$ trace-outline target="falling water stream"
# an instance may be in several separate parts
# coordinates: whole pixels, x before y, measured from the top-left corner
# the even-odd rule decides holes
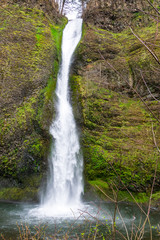
[[[42,195],[41,202],[41,210],[47,215],[62,215],[69,211],[80,207],[81,203],[81,196],[83,192],[83,181],[82,177],[83,165],[83,158],[81,154],[77,130],[70,101],[69,90],[69,76],[72,59],[74,52],[80,40],[82,31],[82,19],[78,18],[79,8],[80,10],[79,1],[71,1],[67,6],[67,11],[65,5],[63,9],[69,19],[68,23],[63,31],[61,50],[61,63],[57,79],[56,96],[56,117],[53,121],[50,127],[50,131],[53,140],[52,143],[51,152],[49,158],[49,173],[46,190]]]
[[[82,170],[83,164],[83,160],[80,151],[80,146],[75,122],[70,101],[68,86],[69,78],[69,71],[72,60],[72,57],[76,47],[81,37],[82,19],[75,19],[68,22],[63,32],[62,45],[62,59],[57,81],[56,95],[57,99],[56,108],[56,113],[57,115],[50,128],[50,132],[53,138],[52,150],[50,156],[49,160],[50,172],[48,181],[47,188],[45,195],[42,200],[44,209],[49,210],[49,214],[52,211],[57,213],[58,211],[63,212],[69,207],[70,208],[76,205],[79,206],[80,202],[80,198],[83,191]]]

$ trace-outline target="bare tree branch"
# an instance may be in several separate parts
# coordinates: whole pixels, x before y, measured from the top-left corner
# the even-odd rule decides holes
[[[146,44],[138,35],[134,33],[133,29],[130,27],[130,29],[135,37],[140,41],[151,54],[159,65],[160,65],[160,62],[157,56],[156,55]]]
[[[147,1],[158,14],[160,15],[160,13],[157,8],[155,8],[153,4],[152,4],[150,0],[147,0]]]
[[[153,98],[155,100],[160,103],[160,101],[156,98],[154,96],[151,92],[145,80],[141,70],[139,70],[143,81],[148,91]]]
[[[151,18],[155,20],[154,16],[155,17],[157,17],[157,15],[155,14],[149,13],[141,9],[137,8],[137,10],[145,14],[150,16]],[[160,16],[158,16],[158,17],[159,17]]]
[[[154,144],[157,149],[157,150],[159,153],[160,155],[160,150],[157,143],[154,130],[153,127],[153,122],[152,124],[152,132]]]

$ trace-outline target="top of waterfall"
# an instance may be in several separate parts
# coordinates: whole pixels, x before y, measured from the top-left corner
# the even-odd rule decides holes
[[[65,0],[64,2],[64,6],[62,7],[63,3],[62,3],[63,1],[61,0],[57,0],[60,9],[61,11],[63,7],[63,13],[68,19],[68,20],[72,20],[77,18],[81,18],[82,14],[82,1],[80,0]]]

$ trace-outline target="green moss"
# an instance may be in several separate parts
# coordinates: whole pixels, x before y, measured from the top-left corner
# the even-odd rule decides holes
[[[3,135],[9,134],[14,135],[17,128],[17,127],[24,130],[27,130],[27,125],[29,125],[32,121],[32,120],[35,116],[35,108],[34,106],[36,102],[36,99],[37,95],[33,96],[25,102],[23,102],[23,106],[20,107],[16,109],[15,113],[14,111],[14,116],[10,116],[3,120],[1,127],[2,127],[1,130]],[[6,113],[5,116],[7,115]]]
[[[149,193],[147,194],[146,192],[138,193],[131,193],[131,195],[126,191],[119,191],[118,196],[119,201],[125,201],[141,203],[148,203],[149,201]]]
[[[64,18],[64,21],[63,21],[61,26],[57,25],[50,25],[51,29],[51,30],[53,41],[55,41],[55,45],[57,50],[57,55],[59,62],[61,58],[61,43],[62,39],[63,29],[65,26],[67,22],[67,19]]]
[[[160,192],[159,191],[155,193],[153,193],[152,197],[154,201],[156,201],[160,199]]]
[[[96,181],[89,181],[89,183],[93,186],[98,186],[99,188],[103,188],[102,189],[107,191],[109,188],[109,187],[108,183],[105,182],[100,179],[96,179]]]
[[[114,182],[120,190],[125,186],[133,192],[141,192],[140,197],[145,199],[141,201],[146,201],[144,192],[149,190],[152,184],[156,163],[158,158],[158,154],[152,143],[151,126],[153,122],[154,128],[159,129],[157,123],[134,92],[128,86],[135,87],[143,97],[148,94],[144,86],[140,72],[141,71],[146,82],[152,91],[158,94],[157,89],[159,78],[157,73],[153,72],[151,65],[158,67],[145,47],[134,35],[128,27],[120,33],[115,33],[99,28],[89,24],[85,28],[85,34],[78,52],[78,61],[83,64],[79,72],[80,76],[73,77],[79,79],[80,83],[73,82],[74,95],[74,100],[76,103],[76,98],[81,101],[82,105],[83,127],[83,148],[85,163],[85,174],[90,182],[99,179],[109,182]],[[158,45],[160,35],[158,32],[154,41],[153,39],[156,32],[157,25],[151,21],[147,26],[135,27],[134,32],[147,42],[151,42],[154,50],[159,57],[160,52],[157,46],[153,46],[155,41]],[[146,101],[146,103],[157,116],[157,103],[153,101]],[[138,13],[134,18],[140,18],[142,14]],[[158,142],[159,135],[156,130],[156,138]],[[158,165],[158,177],[160,174],[160,169]],[[158,188],[158,180],[155,187]]]
[[[126,187],[133,193],[135,199],[139,202],[146,202],[148,199],[148,195],[144,191],[148,192],[153,180],[154,171],[158,155],[152,144],[151,125],[151,118],[149,113],[144,108],[141,102],[136,99],[132,99],[99,86],[98,83],[81,76],[74,76],[72,80],[72,88],[74,95],[74,104],[81,102],[84,123],[83,132],[83,150],[85,161],[85,174],[90,182],[97,181],[97,178],[108,183],[108,184],[114,182],[120,190]],[[121,199],[126,198],[125,193],[124,191],[118,191]],[[130,201],[134,201],[128,194],[127,199]],[[89,89],[86,89],[86,80],[89,87]],[[137,195],[132,192],[134,192],[141,192]]]
[[[2,24],[0,29],[1,33],[2,41],[0,56],[0,83],[2,87],[1,115],[0,130],[0,141],[1,145],[0,156],[0,175],[5,179],[13,179],[18,186],[24,187],[25,183],[23,180],[28,175],[30,179],[35,174],[42,175],[46,168],[46,164],[48,151],[48,147],[50,143],[49,126],[52,119],[54,110],[53,105],[53,93],[55,89],[60,57],[60,50],[62,31],[66,22],[65,18],[60,22],[59,26],[47,19],[43,11],[29,8],[17,5],[13,5],[7,4],[4,9],[0,9],[0,19]],[[18,195],[19,188],[10,190],[15,191],[16,199],[21,198],[21,194],[25,197],[25,190]],[[7,200],[7,193],[4,193],[5,197]],[[37,177],[39,183],[42,180]],[[26,196],[29,190],[26,189]],[[37,184],[34,191],[36,192]],[[10,198],[13,199],[12,195]]]
[[[0,199],[3,200],[20,201],[26,201],[37,200],[37,196],[38,192],[36,188],[30,189],[32,188],[26,188],[24,189],[18,188],[14,187],[16,188],[8,188],[0,189]]]
[[[91,184],[97,192],[99,194],[100,194],[103,199],[111,201],[110,200],[112,199],[113,201],[117,200],[115,198],[115,194],[119,195],[118,196],[118,201],[125,201],[141,203],[148,203],[150,197],[149,193],[144,192],[142,193],[136,193],[130,192],[132,193],[125,191],[120,191],[117,189],[115,189],[115,187],[110,181],[106,182],[105,182],[100,179],[97,179],[93,181],[89,181],[89,184]],[[154,200],[154,197],[153,198]]]

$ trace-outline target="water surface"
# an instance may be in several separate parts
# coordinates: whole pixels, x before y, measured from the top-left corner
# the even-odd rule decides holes
[[[115,205],[113,203],[99,202],[86,202],[81,208],[76,210],[70,209],[66,213],[66,215],[61,215],[49,216],[45,216],[45,212],[41,211],[40,206],[35,204],[11,203],[0,203],[0,232],[4,235],[6,239],[10,238],[15,240],[19,235],[18,225],[22,230],[22,227],[28,226],[33,235],[36,232],[38,228],[45,232],[45,237],[51,239],[56,236],[55,240],[56,239],[62,239],[66,234],[69,235],[69,239],[75,239],[78,235],[82,240],[82,236],[88,237],[92,238],[97,230],[97,239],[103,239],[103,235],[106,239],[110,239],[110,234],[112,227],[114,213],[115,209]],[[143,222],[145,217],[137,206],[133,204],[121,203],[119,206],[120,214],[116,213],[116,226],[117,230],[121,232],[125,237],[127,235],[125,228],[127,229],[129,237],[132,228],[134,228],[134,232],[136,232],[136,226]],[[153,239],[156,240],[160,239],[160,235],[158,235],[157,226],[160,221],[160,214],[156,210],[152,210],[150,215],[150,219],[152,228],[153,235],[154,235]],[[146,224],[144,240],[150,240],[150,229],[148,224]],[[117,234],[117,240],[123,239]]]

